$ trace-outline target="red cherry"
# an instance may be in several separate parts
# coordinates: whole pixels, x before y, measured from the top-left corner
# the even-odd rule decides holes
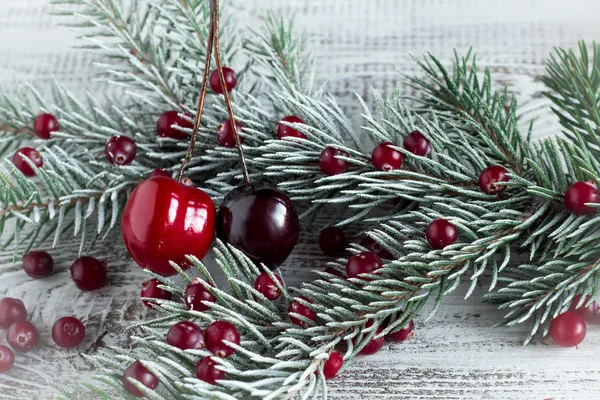
[[[15,359],[14,354],[10,348],[6,346],[2,345],[0,345],[0,373],[4,373],[10,370],[14,364]]]
[[[162,283],[156,279],[152,279],[142,283],[142,287],[140,295],[143,298],[151,298],[156,299],[171,300],[172,296],[171,292],[165,290],[159,287]],[[142,300],[143,304],[147,307],[152,309],[154,305],[158,303],[146,300]]]
[[[429,225],[426,231],[426,237],[428,241],[432,248],[437,249],[442,249],[449,245],[455,243],[458,237],[458,232],[455,226],[448,221],[444,219],[434,219]]]
[[[155,177],[141,182],[130,196],[123,212],[122,223],[122,233],[125,244],[129,252],[138,265],[162,276],[169,276],[177,273],[171,266],[169,261],[175,262],[183,269],[189,269],[191,265],[184,256],[191,255],[201,259],[206,255],[212,243],[215,226],[215,206],[209,196],[201,190],[183,185],[170,178],[162,177]]]
[[[71,316],[59,318],[54,324],[52,330],[52,337],[55,343],[59,346],[68,349],[75,348],[81,344],[85,338],[85,328],[82,322],[78,319]]]
[[[23,268],[26,273],[31,277],[35,279],[41,279],[52,275],[54,263],[52,258],[50,254],[44,251],[31,251],[24,256],[23,261]]]
[[[233,129],[230,121],[229,120],[220,124],[217,128],[217,140],[223,147],[232,148],[236,147],[237,143],[236,142],[235,133]],[[243,130],[242,124],[238,121],[236,121],[236,125],[238,132],[240,135],[240,143],[243,144],[244,142],[244,138],[241,134]]]
[[[371,252],[362,252],[349,258],[346,264],[346,273],[349,278],[354,278],[361,277],[360,274],[372,274],[383,266],[382,260],[375,254]],[[369,278],[364,280],[370,280]]]
[[[98,260],[95,258],[87,256],[83,256],[74,261],[71,267],[71,276],[76,286],[83,291],[92,291],[97,290],[105,286],[107,278],[106,262]]]
[[[314,321],[316,316],[313,310],[312,310],[303,304],[295,300],[290,303],[288,310],[288,314],[294,313],[302,316],[310,320]],[[304,327],[307,325],[305,321],[289,314],[290,321],[295,324],[299,326]],[[302,296],[301,299],[309,303],[313,303],[307,298]]]
[[[197,349],[204,347],[204,334],[199,326],[189,321],[183,321],[177,323],[170,328],[167,334],[166,340],[169,345],[176,347],[182,350]]]
[[[51,133],[59,131],[59,124],[57,118],[51,114],[43,113],[38,115],[34,121],[34,130],[37,136],[43,139],[50,139]]]
[[[126,136],[113,136],[106,142],[104,151],[106,159],[110,164],[117,165],[130,165],[134,160],[138,149],[134,140]]]
[[[360,241],[359,245],[374,253],[381,258],[391,260],[393,258],[392,254],[387,251],[384,247],[369,236],[366,236]]]
[[[372,152],[371,158],[372,162],[376,169],[383,171],[390,171],[395,169],[399,169],[402,165],[403,159],[403,154],[397,150],[394,149],[393,146],[397,146],[392,142],[383,142],[376,146]]]
[[[344,231],[338,228],[334,227],[329,227],[321,231],[319,238],[319,246],[322,252],[327,255],[332,256],[338,255],[344,251],[348,243]]]
[[[217,299],[198,281],[194,280],[188,284],[184,292],[184,300],[187,306],[191,310],[203,312],[211,308],[202,303],[204,301],[215,303]]]
[[[159,382],[158,378],[142,365],[141,361],[134,361],[124,372],[122,379],[124,389],[131,395],[135,397],[144,397],[145,395],[136,387],[130,382],[129,378],[134,379],[149,389],[154,391],[158,386]]]
[[[7,332],[6,338],[9,345],[16,351],[24,353],[29,351],[36,347],[39,342],[40,336],[39,332],[35,326],[29,321],[17,321],[10,326]]]
[[[335,149],[331,147],[326,147],[322,152],[319,159],[319,165],[322,172],[329,176],[343,173],[347,171],[349,165],[347,161],[337,158],[340,157],[347,157],[350,155],[348,153],[341,150]]]
[[[579,345],[584,339],[586,335],[586,324],[582,317],[574,312],[568,311],[559,315],[552,320],[550,324],[549,331],[550,335],[556,344],[563,347],[573,347]]]
[[[177,111],[167,111],[160,115],[157,121],[156,126],[157,133],[160,137],[164,137],[180,140],[187,138],[187,134],[177,128],[193,129],[193,123],[192,123],[182,116],[181,117]]]
[[[235,353],[235,349],[230,347],[223,341],[228,341],[237,345],[240,343],[240,336],[236,327],[232,324],[226,321],[215,321],[206,328],[205,335],[205,341],[206,349],[210,351],[217,356],[223,358],[229,357]]]
[[[214,358],[210,356],[206,356],[200,360],[197,364],[196,369],[196,377],[201,380],[210,384],[215,385],[217,380],[222,380],[225,376],[225,372],[216,368],[219,364],[212,359]]]
[[[30,147],[24,147],[17,150],[13,156],[12,161],[16,168],[20,170],[25,176],[30,177],[34,176],[35,172],[30,165],[25,162],[23,158],[24,157],[30,160],[37,168],[41,168],[43,165],[43,159],[38,151]]]
[[[280,123],[279,122],[277,130],[277,135],[280,140],[284,137],[293,137],[306,139],[305,135],[296,129],[284,124]],[[286,116],[280,121],[291,123],[295,123],[304,124],[304,121],[298,117],[294,116]]]
[[[326,379],[331,379],[335,378],[337,374],[342,367],[344,363],[343,357],[341,353],[337,350],[333,350],[330,354],[328,358],[325,362],[323,366],[323,372]]]
[[[22,301],[17,299],[7,297],[1,300],[0,301],[0,328],[5,329],[9,328],[14,322],[22,321],[27,319],[27,312],[25,307]]]
[[[231,69],[227,67],[223,67],[222,70],[224,77],[225,82],[225,86],[228,92],[230,92],[236,87],[237,83],[237,77],[235,72]],[[215,93],[219,94],[223,94],[223,90],[220,79],[219,75],[218,70],[213,70],[210,75],[209,82],[211,88]]]
[[[410,322],[398,331],[394,333],[389,334],[387,337],[388,338],[392,341],[397,342],[402,342],[411,338],[414,336],[414,322],[411,320]]]
[[[489,195],[495,195],[500,193],[506,189],[505,185],[496,186],[496,183],[501,182],[505,182],[509,181],[508,171],[502,166],[495,165],[486,168],[482,171],[479,177],[479,185],[482,192]]]
[[[578,308],[577,307],[581,300],[583,294],[578,294],[573,297],[569,311],[575,312],[586,320],[590,320],[596,316],[598,309],[598,304],[594,301],[589,301],[591,296],[586,296],[584,301],[582,305]]]
[[[163,169],[157,168],[153,170],[152,171],[149,175],[148,175],[146,179],[150,179],[157,176],[161,176],[169,178],[173,178],[172,177],[171,173]]]
[[[404,139],[403,146],[406,150],[418,156],[424,156],[428,155],[431,151],[431,146],[429,141],[421,132],[417,131],[413,131]]]
[[[254,284],[254,288],[263,295],[269,300],[273,301],[280,297],[281,292],[269,275],[265,272],[264,272],[257,276]],[[279,275],[275,274],[274,275],[277,279],[283,288],[283,280]]]
[[[594,214],[597,210],[597,208],[586,205],[586,203],[600,203],[600,190],[592,183],[579,181],[581,182],[576,182],[569,186],[564,197],[564,201],[566,208],[574,214],[579,215]]]

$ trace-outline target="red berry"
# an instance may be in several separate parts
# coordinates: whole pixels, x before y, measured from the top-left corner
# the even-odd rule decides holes
[[[387,336],[391,341],[400,342],[402,342],[411,338],[414,336],[414,322],[411,320],[410,322],[398,331]]]
[[[4,373],[10,370],[14,364],[15,359],[14,354],[10,348],[4,345],[0,345],[0,373]]]
[[[176,111],[167,111],[160,115],[156,124],[156,131],[159,136],[169,138],[180,140],[184,139],[187,137],[186,133],[176,128],[194,129],[193,123],[192,123],[182,116]]]
[[[325,362],[323,366],[323,372],[326,379],[331,379],[335,378],[337,374],[342,367],[344,363],[343,357],[341,353],[337,350],[333,350],[330,354],[328,358]]]
[[[74,261],[71,267],[71,276],[76,286],[83,291],[93,291],[101,288],[105,286],[107,277],[106,262],[98,260],[95,258],[88,256],[83,256]]]
[[[184,255],[193,255],[199,259],[203,258],[211,247],[214,235],[216,214],[214,203],[207,194],[199,189],[185,186],[172,179],[164,177],[154,177],[140,183],[129,197],[123,213],[122,222],[122,235],[128,251],[139,266],[162,276],[169,276],[177,273],[170,264],[170,260],[176,263],[183,269],[189,269],[191,265]]]
[[[136,157],[137,147],[134,140],[126,136],[113,136],[106,142],[104,151],[106,159],[110,164],[117,165],[128,165],[132,163]]]
[[[559,315],[552,320],[550,324],[549,331],[550,335],[556,344],[563,347],[573,347],[579,345],[584,340],[586,333],[586,324],[582,317],[574,312],[568,311]]]
[[[59,346],[68,349],[75,348],[81,344],[85,338],[85,328],[82,322],[78,318],[70,316],[59,318],[54,324],[52,330],[52,337],[55,343]]]
[[[23,158],[24,157],[30,160],[37,168],[41,168],[43,165],[43,159],[38,151],[30,147],[24,147],[17,150],[13,156],[12,161],[16,168],[20,170],[25,176],[30,177],[34,176],[35,172],[30,165],[25,162]]]
[[[146,179],[150,179],[157,176],[161,176],[169,178],[173,178],[172,177],[171,173],[163,169],[157,168],[156,168],[148,175]]]
[[[171,292],[165,290],[159,287],[162,283],[156,279],[152,279],[142,283],[142,287],[140,296],[143,298],[148,298],[170,300],[172,297]],[[152,306],[158,303],[146,300],[142,300],[144,305],[149,308],[155,308]]]
[[[281,292],[269,275],[265,271],[259,275],[257,277],[254,284],[254,288],[263,295],[269,300],[273,301],[280,297]],[[274,275],[277,279],[283,288],[283,280],[279,275],[275,274]]]
[[[349,278],[353,278],[360,277],[361,274],[372,274],[383,266],[382,260],[375,254],[371,252],[362,252],[349,258],[346,264],[346,273]]]
[[[7,298],[0,300],[0,328],[5,329],[9,328],[14,322],[26,320],[27,318],[27,312],[23,302],[17,299],[7,297]]]
[[[176,347],[182,350],[195,349],[201,349],[204,345],[204,336],[200,327],[193,323],[188,321],[183,321],[177,323],[170,328],[167,334],[166,340],[169,345]]]
[[[302,316],[310,320],[315,321],[315,312],[303,304],[295,300],[290,303],[288,310],[288,314],[294,313]],[[291,315],[289,315],[291,322],[299,326],[304,327],[307,325],[305,321]],[[299,297],[303,300],[309,303],[312,303],[308,298],[304,297]]]
[[[39,332],[35,326],[29,321],[17,321],[10,326],[7,332],[6,338],[9,345],[16,351],[24,353],[29,351],[36,347],[39,342],[40,336]]]
[[[211,351],[214,355],[224,358],[228,357],[234,354],[236,350],[228,346],[224,341],[228,341],[237,345],[240,343],[240,336],[236,327],[232,324],[226,321],[215,321],[206,328],[205,335],[205,343],[207,350]]]
[[[347,157],[350,155],[348,153],[341,150],[335,149],[331,147],[327,147],[321,152],[319,160],[319,165],[322,172],[329,176],[343,173],[347,171],[349,165],[347,161],[337,158],[340,157]]]
[[[449,245],[455,243],[458,237],[458,232],[455,226],[448,221],[444,219],[434,219],[429,225],[426,231],[426,237],[428,241],[432,248],[437,249],[442,249]]]
[[[361,246],[374,253],[381,258],[390,260],[393,259],[392,254],[387,251],[384,247],[369,236],[365,236],[359,244]]]
[[[322,252],[327,255],[332,256],[338,255],[344,251],[348,243],[345,235],[343,230],[335,227],[329,227],[321,231],[319,238],[319,246]]]
[[[210,307],[202,303],[204,301],[215,303],[217,299],[198,281],[193,281],[187,285],[184,294],[184,299],[185,303],[190,310],[199,311],[207,311]]]
[[[506,185],[496,185],[496,183],[501,182],[505,182],[509,181],[508,171],[503,167],[498,165],[494,165],[486,168],[482,171],[479,177],[479,185],[482,192],[489,195],[495,195],[500,193],[506,189]]]
[[[224,77],[225,82],[225,86],[228,92],[230,92],[236,87],[237,81],[237,77],[235,72],[231,69],[227,67],[223,67],[222,70]],[[212,71],[209,79],[209,83],[211,88],[215,93],[220,94],[224,93],[222,87],[218,70]]]
[[[235,133],[233,129],[230,121],[229,120],[220,124],[217,128],[217,140],[223,147],[232,148],[236,147],[237,143],[236,142]],[[236,125],[239,135],[243,132],[242,124],[238,121],[236,121]],[[244,142],[244,137],[240,135],[240,143],[243,144]]]
[[[43,113],[38,115],[34,121],[34,130],[37,136],[43,139],[50,139],[51,133],[59,130],[59,125],[58,121],[54,115],[46,113]]]
[[[600,190],[592,183],[579,181],[570,185],[565,194],[564,201],[566,208],[573,213],[577,215],[583,215],[595,213],[597,208],[586,205],[586,203],[600,203]]]
[[[206,356],[200,360],[197,364],[196,369],[196,377],[201,380],[210,384],[215,385],[217,380],[222,380],[225,376],[225,372],[216,368],[219,364],[213,360],[212,356]]]
[[[323,271],[332,275],[334,275],[340,278],[344,278],[343,274],[339,271],[336,269],[332,267],[329,267],[327,268]]]
[[[130,394],[135,397],[144,397],[144,394],[130,382],[129,378],[134,379],[149,389],[154,391],[158,386],[159,382],[158,378],[142,365],[141,361],[134,361],[124,372],[122,379],[124,389]]]
[[[394,149],[393,146],[397,146],[392,142],[383,142],[376,146],[372,152],[371,158],[372,162],[376,169],[383,171],[390,171],[395,169],[399,169],[402,165],[403,159],[403,154],[397,150]]]
[[[377,338],[372,338],[359,352],[359,354],[364,355],[372,355],[376,353],[383,347],[384,343],[384,337]],[[368,321],[365,325],[365,329],[369,327],[374,323],[372,321]],[[378,327],[376,335],[377,335],[382,331],[381,327]],[[353,340],[354,344],[356,341],[356,336]]]
[[[23,268],[26,273],[31,277],[35,279],[39,279],[47,277],[52,275],[54,263],[52,258],[50,254],[44,251],[31,251],[24,256],[23,261]]]
[[[305,135],[296,129],[284,124],[280,123],[279,122],[277,130],[277,135],[280,140],[284,137],[293,137],[306,139]],[[298,117],[294,116],[286,116],[280,121],[291,123],[295,123],[304,124],[304,121]]]
[[[406,150],[418,156],[424,156],[428,155],[431,151],[431,146],[429,141],[423,134],[418,131],[413,131],[404,139],[403,146]]]
[[[591,296],[586,296],[584,301],[582,305],[578,308],[577,307],[581,300],[583,294],[578,294],[573,297],[569,311],[575,312],[582,317],[587,320],[589,320],[595,317],[597,313],[598,309],[598,304],[594,301],[589,301]]]

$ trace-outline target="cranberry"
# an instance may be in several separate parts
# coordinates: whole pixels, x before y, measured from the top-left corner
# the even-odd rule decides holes
[[[34,122],[34,130],[37,136],[43,139],[50,139],[51,133],[59,130],[59,124],[57,118],[51,114],[46,113],[42,113],[37,116]]]
[[[216,298],[197,280],[193,280],[192,282],[188,284],[184,292],[184,299],[185,303],[190,310],[199,311],[207,311],[210,307],[201,302],[205,301],[213,303],[216,302]]]
[[[384,340],[383,336],[378,338],[372,338],[359,352],[359,354],[364,355],[372,355],[378,352],[384,346]],[[372,321],[368,321],[365,325],[366,328],[370,327],[373,323]],[[377,335],[382,331],[381,327],[378,327],[376,335]],[[352,342],[355,343],[356,339],[355,337]]]
[[[376,169],[383,171],[390,171],[395,169],[399,169],[402,165],[403,159],[403,154],[397,150],[392,147],[397,146],[392,142],[384,142],[376,146],[372,152],[371,156],[372,162]]]
[[[169,345],[176,347],[182,350],[197,349],[204,347],[204,336],[200,327],[193,323],[188,321],[183,321],[177,323],[170,328],[167,334],[166,340]]]
[[[455,243],[458,237],[458,233],[456,227],[448,221],[444,219],[436,219],[431,222],[428,227],[426,231],[426,237],[428,241],[432,248],[437,249],[442,249],[449,245]]]
[[[172,294],[164,289],[160,288],[161,282],[156,279],[152,279],[142,283],[142,287],[140,296],[143,298],[148,298],[169,300],[172,298]],[[154,308],[153,305],[157,305],[157,303],[146,300],[142,300],[144,305],[149,308]]]
[[[0,345],[0,373],[4,373],[10,370],[14,364],[15,359],[14,354],[10,348],[6,346],[2,345]]]
[[[284,124],[280,123],[279,122],[277,130],[277,135],[279,139],[286,137],[294,137],[299,138],[306,139],[305,135],[296,129]],[[291,123],[295,123],[304,124],[304,121],[298,117],[294,116],[286,116],[280,121]]]
[[[23,259],[23,268],[26,273],[31,277],[35,279],[41,279],[52,275],[54,263],[52,258],[50,254],[44,251],[32,251],[27,253]]]
[[[30,321],[17,321],[10,326],[7,332],[6,338],[9,345],[16,351],[24,353],[29,351],[36,347],[40,339],[40,334],[36,327]]]
[[[590,301],[590,296],[586,296],[583,304],[579,307],[577,307],[581,300],[583,294],[578,294],[573,297],[569,311],[575,312],[582,317],[587,320],[589,320],[595,317],[597,313],[598,309],[598,304],[594,301]]]
[[[381,258],[390,260],[393,259],[392,254],[387,251],[384,247],[369,236],[365,236],[359,244],[361,246],[374,253]]]
[[[237,77],[235,72],[231,69],[227,67],[223,67],[222,70],[224,77],[225,85],[227,92],[231,92],[235,88],[237,84]],[[218,70],[213,70],[210,75],[209,82],[211,88],[215,93],[219,94],[223,94],[223,87],[222,87]]]
[[[224,358],[228,357],[234,354],[236,350],[228,346],[224,341],[227,341],[239,345],[240,341],[240,336],[236,327],[232,324],[226,321],[215,321],[206,328],[204,340],[207,349],[217,356]]]
[[[404,149],[418,156],[424,156],[428,155],[431,151],[431,146],[429,140],[420,132],[415,130],[408,135],[404,140],[403,145]]]
[[[149,173],[146,179],[150,179],[157,176],[161,176],[169,178],[173,178],[172,177],[171,173],[163,169],[157,168],[155,170],[154,168],[150,174]]]
[[[313,310],[301,303],[295,300],[290,303],[288,308],[288,312],[291,322],[299,326],[304,327],[308,324],[303,320],[291,315],[293,313],[298,314],[310,320],[314,321],[316,316]],[[308,298],[304,297],[299,297],[306,302],[312,303]]]
[[[85,338],[85,328],[82,322],[77,318],[70,316],[59,318],[54,324],[52,330],[52,337],[55,343],[59,346],[68,349],[75,348],[81,344]]]
[[[327,255],[332,256],[338,255],[344,251],[348,243],[344,231],[338,228],[334,227],[329,227],[321,231],[319,238],[319,246],[322,252]]]
[[[30,160],[37,168],[41,168],[43,165],[43,160],[39,152],[33,148],[29,147],[24,147],[17,150],[13,156],[12,161],[16,168],[20,170],[25,176],[30,177],[34,176],[35,172],[30,165],[25,162],[23,158],[24,157]]]
[[[269,300],[273,301],[280,297],[281,292],[275,283],[267,273],[264,272],[257,276],[254,285],[255,289]],[[283,280],[279,275],[275,274],[274,275],[277,279],[283,288]]]
[[[23,302],[17,299],[7,297],[7,298],[0,300],[0,328],[5,329],[9,328],[14,322],[26,320],[27,318],[27,312]]]
[[[216,368],[219,364],[215,362],[211,356],[203,357],[197,364],[196,369],[196,377],[201,380],[210,384],[215,385],[217,380],[222,380],[225,376],[225,372]]]
[[[571,311],[568,311],[559,315],[552,320],[550,324],[549,331],[550,335],[556,344],[563,347],[573,347],[579,345],[584,339],[586,335],[586,324],[581,316]]]
[[[375,254],[371,252],[362,252],[349,258],[346,264],[346,273],[349,278],[353,278],[360,277],[361,274],[372,274],[383,266],[382,260]]]
[[[495,195],[500,193],[506,189],[505,185],[496,186],[496,183],[501,182],[505,182],[509,181],[508,171],[502,166],[495,165],[485,168],[481,173],[479,177],[479,185],[482,192],[489,195]]]
[[[347,157],[350,155],[348,153],[331,147],[327,147],[321,152],[319,160],[319,165],[322,172],[329,176],[339,174],[346,172],[349,166],[348,162],[337,157]]]
[[[323,372],[326,379],[331,379],[335,378],[337,374],[342,367],[344,363],[343,357],[339,351],[333,350],[330,354],[328,358],[325,362],[323,368]]]
[[[588,203],[600,203],[600,191],[594,184],[587,182],[580,182],[582,181],[571,184],[565,193],[564,200],[566,208],[574,214],[581,215],[591,214],[596,212],[597,208],[586,205]]]
[[[83,256],[74,261],[71,267],[71,276],[76,286],[83,291],[93,291],[104,287],[106,283],[107,277],[106,263],[89,256]]]
[[[181,140],[187,137],[186,133],[178,129],[179,128],[193,129],[194,125],[176,111],[173,110],[165,112],[159,116],[156,125],[157,134],[161,137],[163,137]]]
[[[149,389],[154,391],[158,386],[159,382],[157,377],[144,367],[140,361],[134,361],[124,372],[122,379],[124,389],[130,394],[135,397],[144,397],[144,394],[130,382],[129,378],[134,379]]]
[[[125,136],[113,136],[105,143],[105,157],[110,164],[117,165],[128,165],[132,163],[136,157],[137,147],[135,142],[132,138]]]
[[[400,342],[402,342],[413,337],[414,335],[414,322],[411,320],[410,322],[398,331],[387,336],[391,341]]]
[[[229,120],[220,124],[217,128],[217,140],[223,147],[232,148],[236,147],[237,144],[235,134],[230,121]],[[242,124],[238,121],[236,121],[236,126],[239,135],[243,132]],[[244,137],[240,135],[240,144],[244,144]]]

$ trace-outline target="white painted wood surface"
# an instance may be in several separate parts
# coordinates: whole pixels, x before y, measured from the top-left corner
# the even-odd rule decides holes
[[[539,82],[544,60],[554,46],[574,47],[578,39],[600,39],[600,1],[590,0],[229,0],[227,7],[237,8],[236,17],[243,22],[256,27],[269,9],[296,16],[298,28],[307,29],[309,42],[314,48],[320,75],[358,124],[358,106],[354,99],[354,91],[370,99],[369,87],[375,87],[387,95],[391,92],[400,72],[409,74],[418,71],[409,54],[417,56],[429,51],[445,61],[451,60],[453,49],[465,50],[472,45],[478,55],[479,65],[493,68],[497,80],[511,85],[518,94],[526,116],[538,118],[536,136],[556,134],[559,130],[540,93],[543,88]],[[479,301],[486,288],[482,286],[469,300],[463,301],[464,289],[448,297],[435,318],[427,323],[417,322],[416,337],[408,343],[387,345],[378,355],[361,358],[331,384],[333,399],[415,399],[590,400],[600,398],[600,326],[589,326],[587,340],[577,349],[560,349],[546,342],[521,347],[526,331],[526,326],[509,329],[490,327],[501,320],[501,313]],[[88,337],[81,349],[88,349],[102,333],[108,331],[105,342],[121,343],[121,329],[126,323],[147,317],[149,313],[139,303],[139,285],[145,275],[129,260],[116,230],[110,238],[98,245],[92,254],[109,259],[110,285],[95,293],[82,293],[75,289],[67,271],[77,252],[77,240],[65,240],[52,252],[57,262],[57,274],[43,281],[32,281],[12,262],[10,252],[0,254],[0,295],[21,298],[26,302],[32,320],[41,328],[42,340],[39,350],[17,358],[16,367],[8,374],[0,375],[0,399],[51,399],[57,393],[52,387],[69,387],[81,382],[92,372],[77,353],[58,350],[50,339],[50,326],[60,316],[73,314],[83,319],[88,329]],[[28,80],[43,88],[53,75],[77,91],[100,89],[90,79],[92,56],[69,48],[75,41],[72,32],[56,26],[46,0],[1,0],[0,5],[0,83]],[[327,259],[317,251],[314,232],[303,234],[303,242],[283,269],[288,285],[311,279],[311,269],[320,269]]]

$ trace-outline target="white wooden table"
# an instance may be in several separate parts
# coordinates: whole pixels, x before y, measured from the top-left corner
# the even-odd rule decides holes
[[[575,47],[577,39],[600,39],[600,3],[595,0],[302,0],[228,0],[226,7],[232,8],[241,22],[257,27],[268,9],[296,15],[298,28],[307,30],[309,42],[314,48],[320,75],[359,125],[358,105],[354,99],[355,91],[371,100],[370,86],[390,94],[401,73],[417,72],[409,53],[418,56],[428,51],[449,62],[454,48],[464,51],[472,45],[478,55],[479,65],[493,68],[497,82],[509,83],[519,95],[525,117],[538,119],[536,137],[558,133],[556,121],[544,106],[548,102],[539,96],[543,88],[539,82],[544,60],[554,46]],[[583,400],[600,398],[600,326],[588,326],[588,337],[578,349],[561,349],[549,343],[521,346],[527,327],[490,328],[501,319],[501,313],[479,301],[486,289],[482,285],[469,300],[463,301],[465,288],[449,296],[433,320],[425,323],[417,321],[416,338],[404,344],[387,344],[378,355],[361,358],[331,384],[333,399],[526,399]],[[15,368],[8,374],[0,375],[0,399],[50,399],[57,393],[54,387],[70,387],[87,378],[92,372],[77,353],[58,350],[51,341],[49,333],[52,323],[60,316],[73,314],[83,319],[88,329],[88,337],[82,348],[88,348],[105,331],[105,343],[120,343],[123,338],[121,330],[127,323],[147,317],[149,312],[139,303],[139,284],[146,277],[129,259],[121,244],[120,233],[116,230],[107,241],[98,245],[92,254],[109,260],[110,285],[95,293],[82,293],[74,288],[67,271],[77,252],[77,240],[65,240],[52,252],[57,262],[57,273],[45,281],[32,281],[11,260],[11,252],[0,253],[0,295],[21,298],[26,302],[32,320],[41,328],[42,340],[39,350],[18,358]],[[1,0],[0,5],[0,84],[27,79],[43,89],[53,75],[77,92],[99,88],[89,80],[92,57],[73,50],[74,33],[54,25],[46,0]],[[288,285],[311,279],[311,269],[320,269],[326,260],[315,247],[316,234],[306,233],[302,239],[306,244],[299,246],[284,268]]]

